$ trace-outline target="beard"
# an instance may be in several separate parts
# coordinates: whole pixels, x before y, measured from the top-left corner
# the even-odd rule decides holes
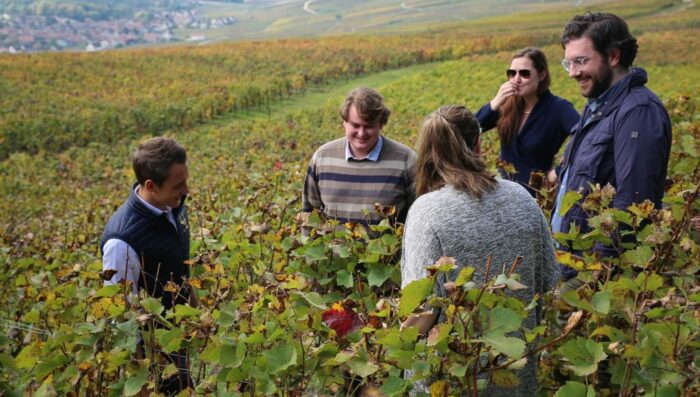
[[[612,69],[607,66],[607,63],[598,78],[592,78],[592,86],[588,95],[583,95],[589,98],[597,98],[600,96],[611,86],[613,77]]]
[[[590,78],[591,82],[591,87],[586,91],[582,91],[582,96],[589,98],[598,98],[612,85],[613,75],[613,70],[609,65],[606,56],[603,61],[603,65],[599,69],[597,75],[587,75],[586,78]]]

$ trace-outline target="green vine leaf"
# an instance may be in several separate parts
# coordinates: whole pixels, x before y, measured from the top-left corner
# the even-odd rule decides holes
[[[579,337],[574,340],[570,340],[563,345],[557,350],[569,363],[567,367],[573,371],[577,376],[587,376],[593,373],[597,370],[597,364],[607,357],[601,344],[595,342],[589,339]]]
[[[567,381],[565,385],[560,388],[554,395],[556,397],[595,397],[595,391],[592,385],[587,386],[579,382],[571,381]]]
[[[267,374],[274,374],[282,371],[297,363],[297,352],[294,346],[287,344],[264,352],[263,356],[267,359],[266,370]]]
[[[361,377],[361,378],[365,378],[373,374],[379,370],[379,367],[375,364],[370,362],[359,360],[353,360],[348,363],[349,368],[350,372]]]
[[[409,315],[433,292],[433,280],[429,278],[424,278],[422,279],[413,281],[404,287],[401,291],[401,297],[398,315],[402,317]]]

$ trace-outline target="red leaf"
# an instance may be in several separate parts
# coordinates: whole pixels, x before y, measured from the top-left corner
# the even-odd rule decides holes
[[[341,304],[335,303],[331,309],[327,310],[322,313],[322,318],[326,326],[334,330],[339,337],[342,337],[348,333],[359,322],[357,314],[354,311],[345,309]]]

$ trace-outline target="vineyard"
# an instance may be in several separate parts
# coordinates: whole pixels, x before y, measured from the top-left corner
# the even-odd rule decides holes
[[[520,326],[537,302],[520,302],[509,293],[517,286],[518,264],[470,263],[455,281],[456,291],[443,299],[432,295],[437,277],[453,268],[449,259],[435,264],[430,277],[401,289],[397,254],[403,230],[386,222],[373,228],[382,237],[371,239],[363,229],[348,225],[343,231],[312,217],[312,236],[303,236],[296,219],[302,182],[311,153],[321,144],[341,134],[337,110],[345,92],[332,87],[360,85],[371,80],[393,110],[384,134],[413,146],[422,118],[442,104],[459,103],[476,110],[495,94],[513,50],[526,45],[542,45],[549,58],[553,92],[582,108],[585,102],[558,63],[563,53],[556,39],[566,21],[578,11],[487,18],[424,34],[272,41],[89,54],[46,54],[0,58],[0,280],[1,284],[0,395],[132,395],[156,389],[162,377],[176,370],[157,361],[157,352],[188,348],[196,395],[281,395],[405,395],[419,379],[430,385],[430,396],[464,395],[490,384],[506,388],[518,382],[515,373],[528,360],[539,360],[539,395],[700,396],[700,232],[698,192],[700,185],[700,95],[699,8],[687,2],[632,1],[605,5],[602,9],[625,16],[641,46],[637,64],[649,72],[649,86],[665,102],[673,123],[673,143],[664,208],[656,210],[640,204],[625,212],[608,208],[613,192],[601,186],[583,204],[594,216],[592,233],[555,236],[586,249],[598,241],[606,241],[619,224],[630,225],[640,243],[615,259],[602,261],[589,254],[580,259],[562,255],[557,259],[580,270],[586,285],[579,290],[542,296],[546,321],[532,330]],[[121,286],[103,287],[98,240],[108,216],[123,202],[133,179],[128,157],[139,139],[165,132],[187,147],[191,189],[188,201],[192,239],[191,285],[198,292],[199,307],[179,306],[164,313],[159,301],[145,296],[130,300]],[[424,303],[444,309],[446,320],[425,338],[399,326],[402,318]],[[498,150],[496,133],[486,133],[483,150],[490,166],[495,168]],[[347,335],[327,326],[329,317],[361,325]],[[550,214],[552,193],[542,189],[539,202],[546,215]],[[144,339],[146,358],[132,359],[139,337]]]

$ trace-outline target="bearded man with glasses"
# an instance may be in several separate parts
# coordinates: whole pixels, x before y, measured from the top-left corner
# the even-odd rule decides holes
[[[646,87],[647,74],[644,69],[632,67],[638,48],[636,39],[630,35],[626,22],[614,14],[589,12],[572,19],[565,28],[561,41],[565,56],[560,64],[578,84],[581,94],[589,99],[580,121],[574,128],[559,173],[559,189],[551,223],[553,232],[567,233],[573,226],[584,232],[589,231],[588,219],[590,215],[577,203],[564,214],[559,211],[563,197],[567,191],[581,191],[584,197],[589,193],[592,185],[610,185],[617,190],[611,206],[624,210],[632,204],[650,200],[657,208],[661,206],[671,145],[671,125],[668,114],[659,98]],[[610,246],[599,244],[593,249],[604,257],[619,256],[620,230],[617,230]],[[575,270],[562,266],[563,280],[573,279],[577,274]],[[572,281],[567,285],[574,288],[577,281]]]

